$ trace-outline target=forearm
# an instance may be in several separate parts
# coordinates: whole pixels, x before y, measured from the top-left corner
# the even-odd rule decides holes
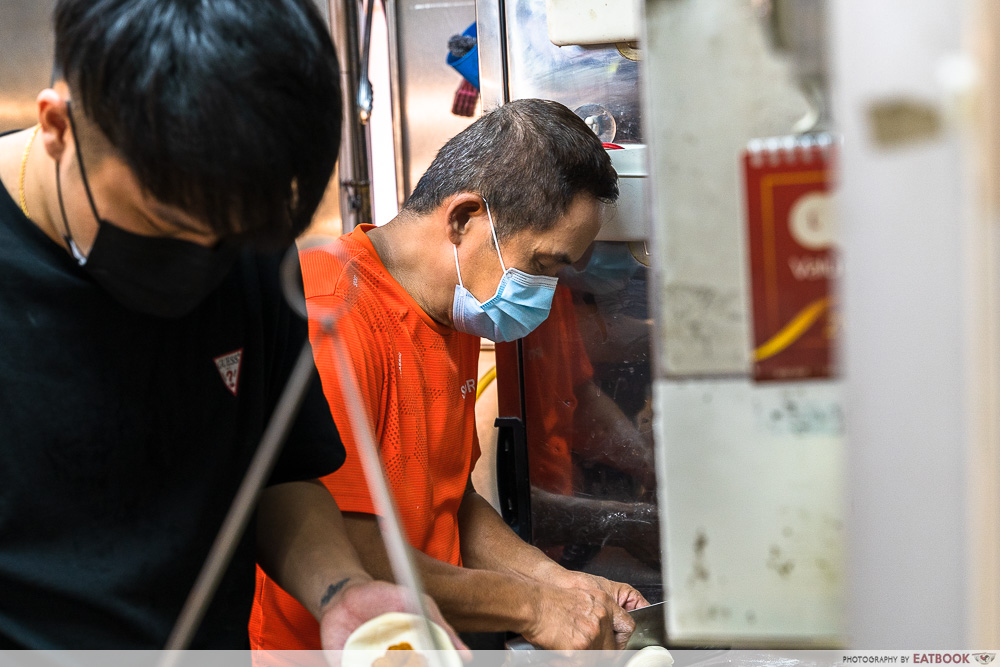
[[[644,441],[635,426],[608,395],[600,392],[593,382],[589,381],[577,387],[576,432],[582,435],[574,440],[573,452],[585,461],[606,465],[631,474],[640,480],[650,478],[653,473],[653,464],[651,444]]]
[[[511,631],[520,633],[538,646],[549,649],[576,648],[612,648],[615,644],[612,623],[615,605],[613,600],[603,593],[551,585],[547,582],[530,579],[510,570],[489,571],[451,565],[414,551],[413,555],[427,593],[433,598],[452,627],[466,631]],[[348,530],[371,574],[380,578],[391,578],[391,571],[375,518],[365,514],[348,514],[345,518]]]
[[[660,563],[659,519],[656,506],[645,503],[627,503],[589,498],[580,498],[550,493],[533,487],[531,494],[533,521],[536,535],[544,536],[538,542],[541,547],[572,544],[591,544],[621,547],[646,564],[658,568]]]
[[[463,563],[468,567],[505,573],[542,581],[553,568],[562,569],[538,549],[526,543],[515,534],[488,502],[470,488],[463,500],[458,517]]]
[[[590,498],[582,498],[552,493],[532,487],[531,498],[536,534],[543,536],[542,546],[562,545],[570,543],[595,544],[629,547],[637,532],[634,525],[646,525],[658,521],[655,506],[643,503],[628,503]]]
[[[521,541],[492,507],[469,486],[459,512],[459,522],[463,561],[467,566],[485,569],[529,580],[536,602],[536,617],[525,637],[544,648],[610,648],[616,644],[622,648],[635,625],[622,608],[628,603],[630,609],[646,600],[629,586],[566,570],[547,557],[538,549]],[[608,634],[613,625],[615,640]]]
[[[532,619],[533,610],[532,601],[536,591],[535,583],[517,575],[455,566],[431,557],[412,548],[411,555],[418,570],[426,593],[435,600],[444,617],[459,631],[478,632],[507,631],[522,632]],[[361,561],[369,574],[376,579],[394,581],[394,575],[375,517],[367,514],[346,513],[345,518],[347,532],[359,553]]]
[[[365,572],[347,535],[341,514],[333,498],[320,482],[314,480],[282,484],[267,488],[262,493],[257,512],[257,545],[258,561],[267,574],[296,599],[318,620],[322,613],[345,587],[370,581],[370,576]]]

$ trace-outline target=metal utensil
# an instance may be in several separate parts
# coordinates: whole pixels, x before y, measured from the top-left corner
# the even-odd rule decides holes
[[[637,650],[649,646],[666,646],[665,602],[660,602],[651,605],[633,610],[628,612],[636,624],[635,629],[626,646],[626,650]]]

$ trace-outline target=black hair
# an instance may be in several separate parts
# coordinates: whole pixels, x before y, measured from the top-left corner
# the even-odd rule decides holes
[[[306,228],[320,202],[334,168],[340,143],[342,103],[337,58],[327,27],[311,0],[59,0],[54,11],[56,76],[64,77],[87,120],[99,129],[149,193],[163,203],[179,207],[225,238],[239,237],[263,243],[288,243]]]
[[[426,214],[441,204],[448,196],[461,192],[479,193],[488,202],[500,239],[507,238],[523,230],[543,231],[550,229],[579,193],[589,193],[600,201],[613,202],[618,198],[617,175],[600,140],[585,122],[562,104],[548,100],[524,99],[510,102],[484,115],[444,145],[404,205],[404,210]]]

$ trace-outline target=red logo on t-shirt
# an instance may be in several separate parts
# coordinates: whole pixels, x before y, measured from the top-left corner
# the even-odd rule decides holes
[[[227,389],[235,396],[237,395],[241,361],[243,349],[241,349],[216,357],[214,362]]]

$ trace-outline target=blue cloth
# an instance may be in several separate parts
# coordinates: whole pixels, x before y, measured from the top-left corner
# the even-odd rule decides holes
[[[453,67],[457,71],[479,91],[479,75],[478,44],[460,58],[456,58],[449,53],[446,60],[447,64]],[[477,26],[474,21],[462,34],[477,38]]]

